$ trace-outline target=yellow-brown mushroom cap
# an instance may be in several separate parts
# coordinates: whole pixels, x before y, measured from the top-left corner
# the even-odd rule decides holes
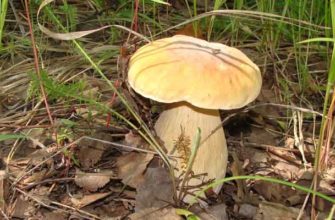
[[[213,43],[203,40],[187,36],[179,35],[154,41],[138,49],[130,59],[128,76],[128,80],[131,86],[135,91],[143,96],[160,102],[167,103],[186,101],[197,107],[209,109],[231,109],[243,107],[255,99],[260,92],[262,81],[259,68],[242,52],[235,48],[218,43]]]

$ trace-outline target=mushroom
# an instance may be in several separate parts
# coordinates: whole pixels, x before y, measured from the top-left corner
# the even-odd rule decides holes
[[[177,175],[181,175],[185,170],[190,151],[192,140],[195,136],[197,128],[201,128],[201,142],[191,170],[196,175],[207,174],[199,178],[193,178],[188,182],[188,186],[195,186],[209,180],[224,178],[226,171],[228,154],[226,141],[220,118],[219,109],[226,110],[240,108],[253,101],[258,95],[261,88],[262,80],[259,68],[240,50],[218,43],[214,43],[184,35],[175,35],[175,36],[154,41],[138,49],[130,59],[128,77],[129,84],[138,93],[147,98],[164,103],[169,103],[159,117],[155,124],[155,130],[159,138],[163,141],[168,153],[177,156],[174,166],[177,171]],[[213,189],[217,193],[221,190],[221,185]]]

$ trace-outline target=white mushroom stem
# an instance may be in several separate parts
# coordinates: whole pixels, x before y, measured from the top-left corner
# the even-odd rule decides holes
[[[184,133],[184,137],[189,138],[190,142],[189,148],[191,148],[198,126],[201,130],[201,144],[193,164],[192,170],[195,175],[200,174],[208,174],[205,178],[201,176],[197,179],[191,179],[188,183],[189,186],[195,186],[212,179],[219,179],[225,177],[227,162],[227,147],[224,132],[222,127],[216,129],[221,122],[219,111],[215,110],[202,109],[191,105],[185,102],[179,102],[177,103],[169,104],[168,108],[163,112],[162,112],[155,125],[155,129],[159,138],[163,141],[168,153],[184,158],[188,155],[180,155],[183,154],[180,150],[175,149],[176,142],[180,136],[183,128]],[[178,170],[175,174],[180,175],[185,169],[185,160],[179,158],[174,165]],[[220,191],[221,187],[220,185],[213,190],[217,193]]]

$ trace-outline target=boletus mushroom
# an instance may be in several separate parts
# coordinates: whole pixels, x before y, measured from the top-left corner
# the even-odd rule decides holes
[[[192,169],[193,173],[199,178],[193,178],[188,182],[188,186],[198,185],[207,180],[219,179],[225,177],[228,156],[226,141],[220,118],[219,109],[227,110],[241,108],[254,100],[260,92],[262,80],[259,68],[244,53],[237,49],[220,43],[214,43],[187,36],[177,35],[172,37],[157,40],[147,44],[137,50],[130,59],[128,77],[129,84],[138,93],[147,98],[164,103],[168,103],[156,122],[155,127],[156,133],[163,142],[168,153],[178,157],[174,165],[179,176],[185,170],[191,149],[192,140],[195,136],[197,128],[201,128],[201,142]],[[217,194],[222,186],[218,186],[214,190]],[[198,174],[206,174],[205,177]]]

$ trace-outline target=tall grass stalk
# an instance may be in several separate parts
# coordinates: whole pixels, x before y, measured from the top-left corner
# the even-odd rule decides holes
[[[279,39],[279,38],[281,35],[282,30],[284,25],[282,21],[282,18],[281,20],[278,24],[278,28],[276,28],[275,33],[274,41],[273,44],[276,49],[278,47]],[[286,0],[285,3],[283,10],[281,14],[284,18],[286,16],[291,0]]]
[[[326,118],[328,109],[330,97],[331,94],[334,93],[335,73],[335,50],[333,47],[330,66],[328,74],[328,79],[325,98],[323,106],[323,113],[324,117],[322,118],[320,134],[318,145],[316,151],[315,157],[314,166],[316,172],[319,172],[320,168],[320,156],[321,151],[324,141],[325,135],[325,131],[327,123],[328,118],[327,117]],[[335,0],[330,0],[331,14],[332,30],[333,40],[335,40]],[[334,42],[333,45],[335,45]]]
[[[194,22],[193,25],[194,35],[197,37],[199,25],[197,24],[199,24],[198,21]],[[193,0],[193,16],[196,17],[197,15],[197,0]]]
[[[8,7],[8,0],[2,0],[2,1],[0,0],[1,4],[0,13],[0,51],[2,48],[2,39],[4,27],[5,21],[6,16]]]
[[[211,16],[207,32],[207,40],[209,41],[211,38],[212,33],[215,19],[215,16]],[[215,0],[214,5],[214,10],[218,10],[223,4],[226,1],[222,0]]]
[[[318,185],[318,175],[320,171],[321,166],[320,161],[322,155],[321,154],[321,150],[323,149],[325,138],[325,133],[327,125],[328,124],[330,119],[329,119],[325,116],[329,115],[327,114],[328,110],[332,110],[328,108],[329,104],[330,95],[334,93],[335,87],[334,88],[335,78],[335,51],[334,47],[335,43],[333,43],[332,55],[331,60],[328,76],[326,91],[326,93],[323,106],[323,113],[324,117],[322,119],[319,140],[315,154],[314,165],[314,172],[315,170],[314,179],[314,190],[316,190]],[[332,35],[333,41],[335,38],[335,0],[330,0],[331,18],[332,31]],[[315,194],[313,194],[312,201],[313,204],[315,204],[316,198],[315,199]]]

